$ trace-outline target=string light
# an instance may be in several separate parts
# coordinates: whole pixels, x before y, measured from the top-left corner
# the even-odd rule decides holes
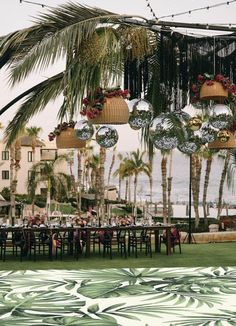
[[[158,19],[153,9],[150,4],[149,0],[145,0],[147,4],[147,6],[149,9],[152,15],[155,20],[159,20]]]
[[[20,4],[23,3],[32,4],[30,5],[35,5],[39,6],[43,8],[49,8],[54,9],[54,7],[46,5],[45,4],[32,1],[26,0],[19,0]]]
[[[217,4],[209,6],[197,8],[182,12],[181,12],[174,14],[167,15],[156,18],[159,20],[159,19],[168,18],[174,18],[174,17],[183,15],[192,13],[198,11],[208,10],[212,8],[220,7],[221,6],[230,5],[232,3],[236,2],[236,0],[232,0],[230,1],[217,3]],[[149,2],[147,0],[145,1]]]
[[[225,5],[229,5],[231,3],[236,2],[236,0],[233,0],[216,4],[214,5],[200,8],[192,9],[185,12],[174,14],[169,15],[165,16],[162,16],[158,18],[155,14],[155,13],[150,4],[149,0],[145,0],[150,11],[155,20],[158,22],[159,19],[164,18],[171,17],[173,20],[175,16],[177,16],[187,14],[192,14],[192,12],[197,11],[204,10],[208,9]],[[19,0],[20,4],[26,3],[28,4],[40,6],[43,8],[47,8],[54,9],[56,8],[45,4],[33,1],[27,0]],[[223,26],[225,25],[226,26],[228,25],[229,30],[234,30],[234,27],[232,26],[236,25],[236,24],[231,23],[221,24],[223,23],[219,24],[211,24],[211,26],[220,27],[220,25]],[[183,28],[180,26],[172,26],[172,28]],[[206,28],[209,29],[210,29],[210,25],[208,24],[206,24]],[[186,26],[182,27],[185,28],[186,28]],[[153,20],[152,23],[153,25]],[[223,29],[218,29],[221,30]]]

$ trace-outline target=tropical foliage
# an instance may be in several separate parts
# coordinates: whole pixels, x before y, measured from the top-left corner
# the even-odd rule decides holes
[[[6,132],[9,136],[9,144],[15,138],[20,127],[28,121],[33,116],[45,108],[48,103],[63,93],[64,101],[58,111],[58,119],[72,119],[80,112],[82,100],[85,94],[99,86],[106,87],[113,83],[120,84],[122,73],[124,69],[124,59],[127,55],[128,50],[129,54],[135,51],[126,49],[127,45],[123,35],[124,29],[116,27],[120,25],[123,16],[102,9],[86,7],[73,3],[68,3],[51,10],[47,13],[41,14],[32,27],[17,31],[2,38],[0,45],[0,68],[6,65],[10,68],[10,81],[13,86],[29,77],[32,72],[46,69],[62,58],[65,63],[65,70],[51,77],[27,90],[2,109],[1,113],[19,100],[24,99],[14,118],[7,128]],[[136,45],[135,56],[142,59],[146,53],[150,53],[153,45],[148,40],[155,39],[152,32],[138,26],[131,26],[127,25],[129,29],[129,40],[146,41]],[[138,48],[143,49],[138,54]]]
[[[33,165],[31,171],[27,186],[29,197],[34,200],[37,187],[41,186],[47,189],[47,205],[46,209],[48,214],[50,214],[50,209],[51,197],[58,199],[62,197],[68,197],[69,193],[72,188],[72,180],[70,175],[57,171],[58,164],[64,161],[68,161],[70,158],[66,155],[58,155],[54,160],[50,161],[41,161]]]

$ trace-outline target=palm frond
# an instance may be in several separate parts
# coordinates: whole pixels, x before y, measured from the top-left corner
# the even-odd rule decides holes
[[[23,126],[36,114],[43,110],[48,103],[58,97],[62,92],[64,87],[63,78],[63,74],[58,74],[46,80],[42,83],[35,87],[33,92],[29,94],[25,102],[21,105],[16,114],[14,118],[9,124],[5,131],[5,134],[8,140],[7,145],[10,145],[14,140]]]
[[[13,85],[25,78],[34,70],[39,70],[44,69],[59,59],[65,57],[72,48],[79,48],[83,41],[89,39],[97,27],[101,23],[109,23],[116,22],[120,15],[114,14],[105,10],[99,10],[70,3],[52,10],[47,14],[42,14],[40,19],[38,19],[37,24],[44,27],[53,24],[54,30],[50,29],[50,32],[45,34],[43,38],[32,46],[26,55],[12,65],[10,79]],[[30,42],[30,37],[28,39]]]

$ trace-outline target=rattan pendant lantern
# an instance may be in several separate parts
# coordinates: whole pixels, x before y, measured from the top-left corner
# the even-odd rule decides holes
[[[92,119],[88,118],[89,121],[93,124],[104,124],[119,125],[126,124],[128,123],[129,115],[129,110],[128,106],[126,102],[122,97],[118,97],[116,96],[117,97],[106,98],[106,101],[103,106],[103,110],[101,111],[99,115]]]
[[[200,93],[200,99],[203,100],[213,100],[222,103],[228,96],[228,91],[227,89],[223,87],[222,83],[221,83],[217,81],[211,81],[211,83],[208,83],[207,81],[201,86]]]
[[[74,128],[68,128],[66,129],[61,131],[59,135],[56,136],[56,144],[58,149],[63,149],[74,148],[72,149],[79,148],[83,148],[86,146],[86,142],[85,140],[81,140],[76,137],[76,132]]]
[[[208,148],[211,149],[229,149],[236,148],[236,144],[235,135],[234,133],[228,130],[220,130],[217,135],[217,139],[214,141],[208,144]]]

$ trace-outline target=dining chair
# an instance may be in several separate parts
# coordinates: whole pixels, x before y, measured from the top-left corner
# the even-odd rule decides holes
[[[37,254],[41,255],[41,254],[45,255],[45,253],[47,254],[49,259],[52,260],[52,240],[50,232],[50,230],[36,230],[38,231],[31,230],[27,230],[27,234],[26,236],[27,240],[28,254],[29,259],[31,259],[33,253],[33,258],[35,262],[36,260],[36,256]]]
[[[171,229],[171,247],[173,252],[175,252],[175,247],[177,246],[179,248],[179,252],[180,254],[182,253],[181,244],[181,233],[178,227],[175,227]],[[161,245],[163,242],[166,246],[167,243],[167,240],[166,235],[164,232],[161,236],[160,234],[160,252],[161,250]]]
[[[146,229],[140,229],[138,230],[129,230],[128,239],[128,255],[130,256],[131,253],[135,253],[135,256],[137,259],[138,255],[138,249],[142,252],[144,246],[146,257],[149,253],[150,257],[152,257],[151,235],[151,231]]]

